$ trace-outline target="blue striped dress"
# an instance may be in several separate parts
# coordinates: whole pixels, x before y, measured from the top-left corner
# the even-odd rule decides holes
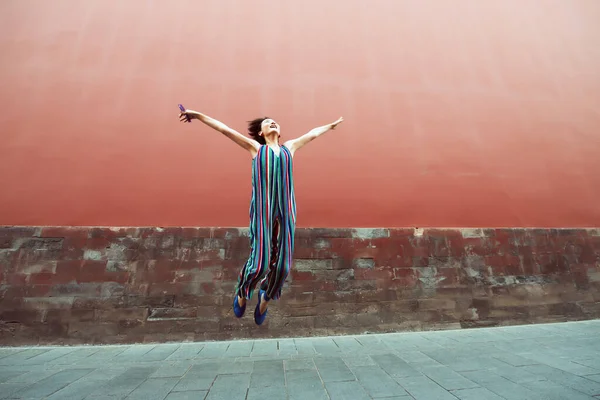
[[[251,253],[240,273],[236,292],[242,297],[250,299],[257,284],[261,283],[261,289],[265,290],[268,297],[272,299],[278,299],[281,295],[281,290],[292,265],[296,219],[296,206],[293,179],[293,169],[292,156],[290,150],[284,146],[280,146],[279,156],[268,145],[262,145],[252,163],[252,195],[250,207],[250,223],[249,232],[251,248]]]

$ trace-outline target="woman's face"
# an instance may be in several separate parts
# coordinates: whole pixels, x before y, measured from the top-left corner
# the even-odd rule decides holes
[[[264,119],[266,120],[262,121],[261,128],[261,132],[263,136],[268,136],[274,133],[278,135],[280,134],[280,128],[279,126],[274,120],[270,119]]]

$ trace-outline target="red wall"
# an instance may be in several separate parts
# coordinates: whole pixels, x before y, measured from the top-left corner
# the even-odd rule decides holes
[[[207,113],[242,131],[248,119],[267,114],[281,123],[284,140],[344,115],[345,124],[297,153],[295,172],[300,226],[600,226],[600,2],[594,0],[502,0],[422,1],[418,0],[260,1],[51,1],[7,0],[0,2],[0,224],[63,225],[140,225],[247,226],[250,194],[250,158],[241,149],[199,123],[183,126],[177,120],[177,102]]]

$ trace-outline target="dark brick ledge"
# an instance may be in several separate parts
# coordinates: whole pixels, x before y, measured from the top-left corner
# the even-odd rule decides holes
[[[600,229],[298,229],[294,265],[281,300],[272,306],[265,326],[254,326],[251,309],[243,320],[236,320],[231,311],[232,294],[239,270],[249,253],[247,230],[232,228],[180,228],[0,227],[0,345],[38,344],[120,343],[327,335],[487,326],[600,318]]]

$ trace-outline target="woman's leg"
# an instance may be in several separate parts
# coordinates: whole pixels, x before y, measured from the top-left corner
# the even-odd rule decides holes
[[[277,220],[277,235],[273,237],[272,251],[270,268],[265,278],[261,284],[261,289],[265,291],[266,296],[264,308],[265,310],[268,302],[272,299],[276,300],[280,298],[283,286],[291,268],[294,244],[294,233],[295,227],[292,220],[288,220],[286,224],[281,220]],[[263,308],[263,303],[260,307]]]
[[[262,221],[252,221],[250,228],[250,234],[251,252],[247,261],[241,270],[239,275],[236,293],[240,305],[243,306],[246,300],[251,298],[255,289],[267,272],[269,262],[271,258],[271,242],[266,238],[271,238],[272,227],[268,220]]]
[[[261,290],[266,292],[261,302],[260,311],[262,315],[266,309],[271,298],[268,294],[270,288],[272,284],[271,282],[276,274],[275,272],[278,266],[279,254],[280,232],[280,227],[281,223],[278,217],[274,222],[272,231],[271,248],[271,256],[269,265],[269,269],[266,276],[261,282]]]

